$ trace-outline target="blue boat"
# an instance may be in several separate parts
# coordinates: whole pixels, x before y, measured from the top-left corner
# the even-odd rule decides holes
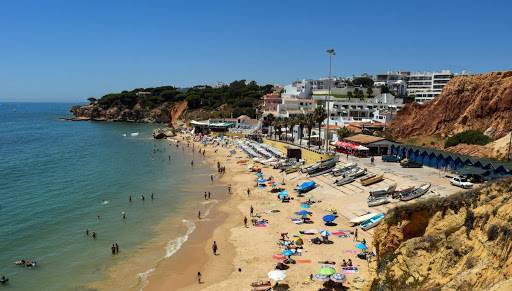
[[[298,185],[296,189],[298,193],[305,193],[315,188],[316,187],[316,183],[313,181],[307,181],[299,185]]]
[[[384,219],[384,214],[382,213],[380,213],[361,223],[360,225],[363,230],[368,230],[376,226]]]

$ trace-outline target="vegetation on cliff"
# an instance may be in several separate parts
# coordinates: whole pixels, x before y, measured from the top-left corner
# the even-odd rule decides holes
[[[138,121],[143,121],[149,117],[150,121],[158,122],[166,119],[166,112],[169,107],[179,102],[187,101],[189,111],[200,109],[204,112],[210,112],[218,117],[238,116],[243,114],[254,117],[259,106],[263,95],[272,92],[273,85],[259,85],[254,81],[239,80],[220,87],[200,86],[183,89],[170,86],[164,86],[152,88],[139,88],[129,91],[108,94],[98,99],[94,98],[88,99],[91,104],[84,106],[76,106],[71,111],[78,117],[83,117]]]
[[[388,212],[384,223],[377,227],[374,233],[374,243],[378,256],[377,275],[372,284],[372,290],[408,290],[412,289],[433,290],[480,290],[487,289],[512,278],[512,179],[503,179],[476,189],[461,192],[447,197],[427,199],[397,207]]]

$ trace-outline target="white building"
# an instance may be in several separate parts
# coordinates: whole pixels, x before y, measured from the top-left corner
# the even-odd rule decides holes
[[[422,103],[427,102],[432,100],[441,93],[445,85],[447,84],[449,80],[453,78],[454,74],[448,70],[444,70],[439,72],[419,72],[411,73],[408,78],[407,83],[407,90],[408,96],[414,98],[415,102]]]
[[[371,121],[369,120],[384,122],[404,106],[402,98],[396,98],[390,94],[382,94],[376,97],[363,100],[354,98],[349,100],[345,98],[339,98],[331,97],[329,100],[329,124],[335,126],[344,126],[349,123],[357,121]],[[319,102],[325,101],[325,96],[316,96],[313,98]]]
[[[283,99],[286,98],[308,98],[311,96],[312,92],[312,87],[311,80],[304,80],[300,81],[296,81],[289,85],[284,86],[281,96]]]

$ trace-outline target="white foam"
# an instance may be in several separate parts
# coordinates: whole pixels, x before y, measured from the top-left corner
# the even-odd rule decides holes
[[[170,257],[178,251],[181,247],[188,239],[189,235],[195,230],[196,226],[192,221],[186,220],[185,219],[181,221],[187,226],[187,230],[185,234],[184,235],[177,238],[168,242],[165,248],[166,253],[165,254],[165,258],[169,258]]]
[[[146,288],[146,286],[148,282],[148,278],[150,274],[154,271],[155,271],[155,268],[151,268],[146,271],[141,273],[138,273],[137,276],[139,279],[141,287],[139,290],[142,291],[145,286]]]

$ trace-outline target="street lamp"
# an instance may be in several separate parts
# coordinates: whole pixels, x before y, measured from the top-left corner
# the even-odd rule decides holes
[[[329,138],[328,140],[329,134],[329,127],[330,111],[328,103],[328,98],[330,101],[331,89],[331,82],[332,62],[332,58],[336,53],[334,49],[330,48],[325,51],[328,53],[329,57],[329,67],[328,88],[328,96],[326,96],[325,100],[325,104],[327,108],[327,119],[325,135],[325,140],[326,144],[325,147],[327,153],[329,150]]]

